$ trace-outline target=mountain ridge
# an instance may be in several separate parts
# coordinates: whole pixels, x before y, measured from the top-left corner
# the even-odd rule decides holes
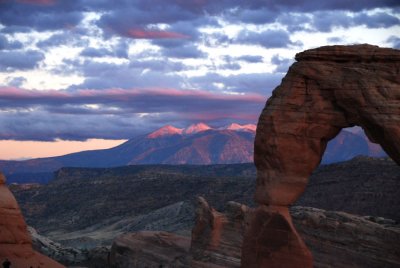
[[[146,164],[195,164],[199,165],[244,163],[253,161],[253,151],[256,126],[252,124],[242,125],[234,123],[222,128],[214,128],[202,123],[198,123],[185,128],[179,128],[169,125],[160,128],[150,133],[135,137],[115,147],[107,149],[85,151],[54,157],[40,158],[21,161],[12,161],[0,160],[0,168],[9,179],[9,182],[48,182],[52,177],[51,173],[63,167],[113,167],[129,165]],[[378,146],[369,142],[365,135],[344,130],[328,144],[322,163],[329,163],[347,160],[357,155],[384,156],[382,149]]]

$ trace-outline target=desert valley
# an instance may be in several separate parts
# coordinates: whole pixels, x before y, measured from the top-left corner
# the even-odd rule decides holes
[[[0,0],[0,265],[4,268],[351,268],[398,268],[400,264],[400,8],[398,0],[364,1],[185,0],[77,1],[55,0]]]

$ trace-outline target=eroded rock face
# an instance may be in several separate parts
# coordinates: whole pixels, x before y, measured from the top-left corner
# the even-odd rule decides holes
[[[245,227],[248,221],[250,209],[246,206],[235,202],[228,202],[225,213],[221,213],[210,207],[204,198],[200,197],[198,200],[198,206],[196,212],[196,222],[192,232],[192,237],[190,253],[192,257],[192,263],[191,267],[210,267],[211,264],[217,267],[240,267],[241,249]]]
[[[52,267],[56,268],[61,267],[65,267],[60,264],[45,256],[38,253],[32,249],[32,242],[29,234],[27,230],[27,226],[22,215],[16,200],[5,184],[5,179],[4,175],[0,173],[0,260],[1,264],[7,257],[9,259],[13,267]]]
[[[353,46],[329,46],[306,51],[296,55],[297,62],[293,64],[279,86],[275,89],[260,116],[256,133],[254,158],[257,169],[257,178],[255,198],[260,205],[286,207],[296,201],[304,191],[310,175],[320,162],[328,141],[335,137],[341,129],[357,125],[361,126],[372,141],[379,143],[388,154],[400,165],[400,51],[368,45],[355,45]],[[259,257],[259,262],[250,267],[260,267],[261,263],[274,263],[275,253]],[[255,252],[265,244],[254,244],[245,242],[243,252]],[[246,264],[252,256],[243,254],[243,260]],[[288,252],[287,258],[296,253],[296,248]],[[291,234],[283,232],[281,240]],[[288,218],[286,224],[291,224]],[[252,230],[256,233],[261,230]]]
[[[209,206],[205,199],[199,198],[196,214],[196,223],[192,231],[192,239],[165,232],[140,232],[121,236],[114,241],[111,254],[111,267],[162,267],[223,268],[239,267],[241,262],[241,247],[245,233],[252,238],[244,241],[263,245],[258,251],[246,253],[253,257],[242,262],[242,267],[251,267],[257,265],[261,267],[306,267],[312,265],[308,261],[309,253],[302,240],[298,238],[294,225],[314,256],[314,268],[343,267],[368,267],[375,268],[400,266],[400,225],[392,220],[376,217],[354,215],[342,212],[329,211],[313,208],[296,206],[289,209],[293,219],[293,223],[287,212],[282,210],[288,208],[261,206],[257,210],[235,202],[229,202],[224,213],[219,212]],[[259,256],[264,256],[269,254],[275,254],[272,262],[258,264]],[[262,233],[251,233],[252,225],[261,225]],[[281,239],[282,232],[289,233],[286,240]],[[101,263],[90,267],[110,267]],[[250,248],[245,246],[244,250]]]
[[[343,212],[327,211],[320,209],[305,207],[292,207],[290,210],[294,224],[304,240],[313,253],[314,259],[314,267],[318,268],[335,267],[360,267],[377,268],[384,267],[391,268],[400,267],[400,225],[389,219],[365,216],[363,217]]]

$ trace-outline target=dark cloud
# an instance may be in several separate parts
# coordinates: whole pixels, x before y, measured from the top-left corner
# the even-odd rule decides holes
[[[0,3],[0,23],[7,27],[14,27],[13,30],[23,29],[26,27],[40,31],[51,30],[64,29],[76,26],[83,18],[83,11],[82,7],[78,5],[77,1],[57,1],[51,4],[31,4],[35,1],[28,2],[28,1],[4,1]]]
[[[251,31],[247,30],[242,30],[238,35],[236,42],[243,44],[252,44],[259,45],[266,48],[284,48],[294,46],[300,46],[302,45],[299,41],[295,42],[291,41],[290,37],[288,32],[283,30],[267,30],[260,32]]]
[[[209,73],[203,76],[199,76],[190,78],[189,80],[193,88],[200,88],[218,92],[222,90],[222,91],[235,93],[255,93],[260,94],[264,96],[269,96],[274,88],[279,85],[282,78],[284,74],[278,73],[257,73],[241,74],[224,76],[216,73]],[[223,89],[215,84],[223,85]]]
[[[396,36],[392,36],[390,37],[385,41],[388,43],[390,43],[393,48],[400,49],[400,37]]]
[[[213,33],[203,36],[203,41],[207,47],[226,47],[233,42],[232,38],[223,33],[220,33],[216,32],[218,33]]]
[[[170,25],[168,31],[175,33],[179,33],[179,38],[166,38],[160,39],[162,38],[152,40],[152,44],[165,48],[174,48],[196,43],[200,40],[201,34],[197,28],[202,25],[203,20],[198,19],[190,22],[178,22]]]
[[[69,45],[74,46],[86,46],[88,42],[86,39],[85,40],[81,34],[82,33],[71,32],[73,31],[66,30],[61,33],[57,33],[52,35],[48,38],[44,40],[37,42],[36,46],[39,48],[44,49],[54,47]]]
[[[83,49],[80,54],[80,56],[91,57],[101,57],[112,56],[113,54],[110,50],[103,48],[95,48],[89,47],[84,49]]]
[[[32,28],[28,26],[18,26],[12,25],[14,26],[8,26],[0,30],[0,32],[5,33],[11,34],[16,33],[28,33],[32,31]]]
[[[0,71],[4,71],[21,70],[33,69],[38,66],[39,63],[45,58],[44,54],[39,51],[35,50],[29,50],[25,51],[0,51]]]
[[[277,22],[281,24],[286,26],[287,30],[292,33],[298,31],[307,31],[311,30],[307,27],[312,23],[312,16],[308,14],[298,13],[288,12],[284,12],[286,13],[281,13],[277,19]]]
[[[256,9],[251,9],[239,8],[233,9],[229,11],[224,14],[224,18],[228,21],[238,23],[264,24],[269,23],[273,23],[276,19],[279,13],[275,11],[271,10],[264,6],[260,7],[262,8]]]
[[[263,58],[262,56],[254,55],[245,55],[238,57],[237,60],[244,61],[248,63],[259,63],[263,62]]]
[[[18,41],[9,41],[7,37],[5,35],[1,34],[0,35],[0,50],[9,50],[18,49],[22,48],[22,43]]]
[[[124,58],[128,58],[128,47],[123,45],[118,45],[115,49],[111,50],[104,48],[94,48],[90,47],[86,48],[81,51],[80,56],[82,56],[92,58],[113,57]]]
[[[229,20],[255,24],[273,23],[280,13],[295,12],[336,11],[351,11],[356,12],[376,8],[399,8],[398,0],[384,0],[380,1],[372,0],[357,1],[337,0],[322,1],[288,0],[283,1],[267,0],[254,0],[250,1],[228,0],[215,1],[201,0],[192,1],[180,0],[164,0],[102,1],[86,0],[68,1],[34,0],[2,0],[0,4],[0,23],[6,27],[6,31],[12,32],[19,31],[24,31],[28,28],[40,31],[70,28],[78,25],[83,19],[85,12],[97,12],[103,14],[97,23],[106,33],[127,36],[131,29],[144,29],[148,26],[162,23],[171,25],[175,23],[195,21],[202,17],[201,25],[208,25],[217,23],[213,16],[223,16]],[[152,34],[157,36],[156,32]]]
[[[129,45],[127,41],[123,40],[120,40],[117,44],[113,49],[115,56],[119,58],[127,58],[129,57],[128,53],[129,49]]]
[[[130,67],[136,69],[146,70],[157,71],[166,73],[171,72],[178,72],[189,69],[182,63],[180,62],[174,62],[167,59],[161,58],[162,59],[142,60],[131,60]]]
[[[86,60],[82,62],[78,61],[71,62],[70,64],[75,64],[74,69],[85,77],[84,83],[78,85],[74,85],[69,88],[74,89],[88,88],[93,89],[122,88],[124,89],[133,88],[141,88],[145,87],[149,88],[162,87],[179,88],[182,81],[182,77],[173,72],[173,68],[180,68],[179,64],[174,64],[170,62],[162,69],[159,63],[147,61],[135,61],[133,60],[131,64],[127,63],[119,64],[102,62],[98,62],[90,60]],[[170,73],[165,71],[168,68],[172,68]],[[154,68],[155,69],[150,69],[152,63]],[[150,68],[139,68],[144,66]]]
[[[334,11],[336,12],[330,11],[322,12],[317,12],[313,14],[312,26],[314,30],[322,32],[331,32],[334,27],[339,27],[348,28],[354,23],[353,20],[352,16],[346,12],[342,11]]]
[[[241,65],[238,63],[236,58],[229,56],[228,56],[221,57],[225,63],[221,65],[218,66],[219,69],[238,70],[242,69],[241,68]]]
[[[21,111],[14,113],[6,113],[6,115],[0,111],[0,139],[26,140],[45,141],[53,141],[57,139],[68,140],[78,140],[82,141],[92,138],[115,139],[126,138],[131,138],[148,131],[144,121],[139,118],[128,118],[105,115],[83,114],[57,114],[42,110],[36,110],[35,112]],[[150,127],[152,122],[148,122]]]
[[[208,54],[200,50],[197,46],[190,44],[179,47],[175,47],[163,48],[161,51],[162,55],[168,58],[178,58],[182,59],[187,58],[205,58]]]
[[[160,23],[171,24],[181,21],[188,21],[195,20],[198,16],[192,13],[191,11],[182,9],[178,6],[167,2],[161,3],[152,3],[158,1],[150,1],[147,3],[140,1],[125,2],[128,5],[116,7],[102,16],[98,22],[98,26],[103,29],[107,33],[113,33],[128,37],[135,38],[157,39],[164,38],[182,38],[183,34],[178,32],[170,31],[162,31],[159,29],[146,28],[146,26]],[[152,6],[149,9],[148,5]]]
[[[7,81],[8,86],[15,87],[22,87],[20,86],[28,80],[24,77],[9,77],[6,79]]]
[[[276,67],[275,71],[281,73],[285,73],[289,70],[288,69],[290,66],[294,61],[293,59],[285,58],[281,57],[277,54],[271,58],[271,63],[275,65],[276,65]]]
[[[400,25],[400,20],[399,18],[385,12],[381,12],[370,15],[364,12],[357,14],[354,18],[354,24],[357,25],[364,25],[368,27],[369,28],[385,28],[393,26]]]
[[[165,124],[172,120],[184,125],[191,121],[198,121],[215,122],[219,120],[246,120],[251,122],[255,121],[265,102],[265,98],[259,95],[228,95],[195,90],[157,89],[140,90],[136,89],[127,90],[117,89],[99,90],[57,91],[36,91],[2,87],[0,91],[0,138],[6,139],[35,140],[74,139],[78,140],[90,138],[131,138],[137,130],[133,131],[138,124],[146,124],[147,128],[142,126],[142,131],[151,131],[156,124]]]
[[[400,19],[397,17],[390,14],[384,12],[380,12],[373,14],[369,14],[366,12],[361,12],[353,14],[343,11],[323,11],[321,12],[316,12],[312,14],[311,29],[315,31],[326,32],[332,32],[335,27],[345,28],[345,29],[356,26],[364,25],[368,28],[385,28],[397,25],[400,25]]]
[[[270,10],[279,11],[302,12],[309,12],[331,10],[360,11],[367,9],[388,7],[398,7],[399,5],[398,0],[384,0],[380,1],[372,0],[355,1],[341,0],[328,0],[324,1],[314,0],[287,0],[283,1],[267,0],[255,0],[251,1],[243,1],[242,6],[246,6],[250,9],[269,8]]]
[[[279,83],[291,60],[275,55],[270,62],[276,65],[276,73],[243,73],[235,75],[222,75],[215,72],[222,69],[237,70],[246,63],[259,63],[264,61],[263,56],[249,55],[223,58],[223,65],[212,65],[215,59],[209,59],[211,73],[195,77],[187,77],[181,72],[195,67],[183,65],[180,59],[208,57],[206,53],[199,49],[199,45],[223,48],[233,44],[257,45],[266,48],[301,48],[302,44],[291,38],[291,33],[304,30],[329,32],[337,27],[346,28],[361,25],[370,28],[388,27],[399,24],[399,18],[393,15],[400,10],[398,0],[372,0],[358,1],[336,0],[319,1],[291,0],[276,1],[270,0],[254,0],[250,1],[228,0],[213,1],[207,0],[133,0],[129,1],[81,0],[72,1],[52,0],[0,0],[0,72],[38,68],[45,55],[37,50],[23,51],[24,45],[30,48],[35,45],[43,51],[62,46],[72,46],[81,50],[81,56],[73,59],[61,59],[63,64],[55,67],[52,72],[61,75],[77,74],[84,76],[84,82],[62,91],[32,91],[15,88],[0,88],[0,138],[33,139],[45,139],[128,138],[167,123],[185,126],[192,121],[204,121],[217,124],[223,121],[255,122],[266,98]],[[222,30],[226,22],[244,26],[248,23],[253,25],[234,38]],[[149,42],[159,48],[138,54],[129,54],[129,45]],[[13,74],[6,74],[10,77],[5,81],[9,86],[20,87],[26,79]],[[275,22],[283,24],[283,29],[253,31],[248,29],[265,29],[264,25]],[[24,43],[17,41],[17,32],[32,33],[29,40],[21,39]],[[35,31],[47,33],[50,37],[37,43]],[[398,36],[393,36],[386,41],[399,49],[400,43]],[[107,62],[102,57],[124,58],[120,64]],[[82,21],[89,12],[97,13],[99,17]],[[389,8],[389,12],[370,10],[377,7]],[[214,28],[215,32],[206,35],[204,28]],[[197,88],[199,91],[184,91],[183,88]],[[328,42],[341,42],[338,38]],[[220,94],[211,92],[223,92],[232,94]],[[101,41],[107,42],[103,47]],[[88,41],[95,39],[94,43]]]
[[[328,40],[327,41],[328,43],[339,44],[344,42],[343,37],[330,37],[326,39]]]

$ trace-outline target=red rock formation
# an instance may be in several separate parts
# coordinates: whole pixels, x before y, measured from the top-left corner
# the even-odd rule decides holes
[[[198,207],[196,211],[196,223],[192,231],[192,237],[190,253],[192,257],[192,262],[191,267],[198,268],[214,266],[212,267],[240,267],[241,246],[246,223],[247,221],[249,208],[236,202],[228,202],[225,213],[221,213],[210,207],[204,198],[198,197]]]
[[[32,242],[29,234],[27,230],[27,226],[22,215],[16,200],[5,184],[5,179],[4,175],[0,173],[0,264],[7,258],[11,261],[11,267],[52,267],[56,268],[64,266],[43,255],[38,253],[32,249]]]
[[[274,224],[273,229],[283,230],[273,236],[274,240],[284,240],[291,236],[293,241],[301,239],[291,227],[290,217],[286,214],[285,207],[293,203],[303,193],[311,173],[320,162],[328,141],[335,137],[342,128],[360,125],[372,141],[380,143],[384,150],[400,165],[400,51],[368,45],[356,45],[352,46],[329,46],[306,51],[296,55],[297,62],[291,66],[281,85],[276,88],[261,114],[257,128],[254,158],[257,169],[257,181],[255,199],[260,204],[270,207],[259,210],[268,212],[280,205],[284,213],[279,209],[274,209],[276,214],[281,214],[279,226]],[[247,235],[244,243],[242,264],[252,264],[244,267],[261,267],[268,263],[270,267],[276,267],[276,258],[280,259],[303,255],[303,261],[299,261],[299,265],[290,267],[312,267],[310,254],[303,254],[307,249],[299,245],[284,251],[280,248],[269,247],[268,236],[258,244],[251,242],[252,237]],[[256,223],[262,216],[265,221],[279,217],[273,214],[267,217],[263,215],[255,217],[250,230],[254,235],[264,231],[265,225]],[[265,248],[269,248],[269,254],[259,255],[255,261],[253,253]]]

